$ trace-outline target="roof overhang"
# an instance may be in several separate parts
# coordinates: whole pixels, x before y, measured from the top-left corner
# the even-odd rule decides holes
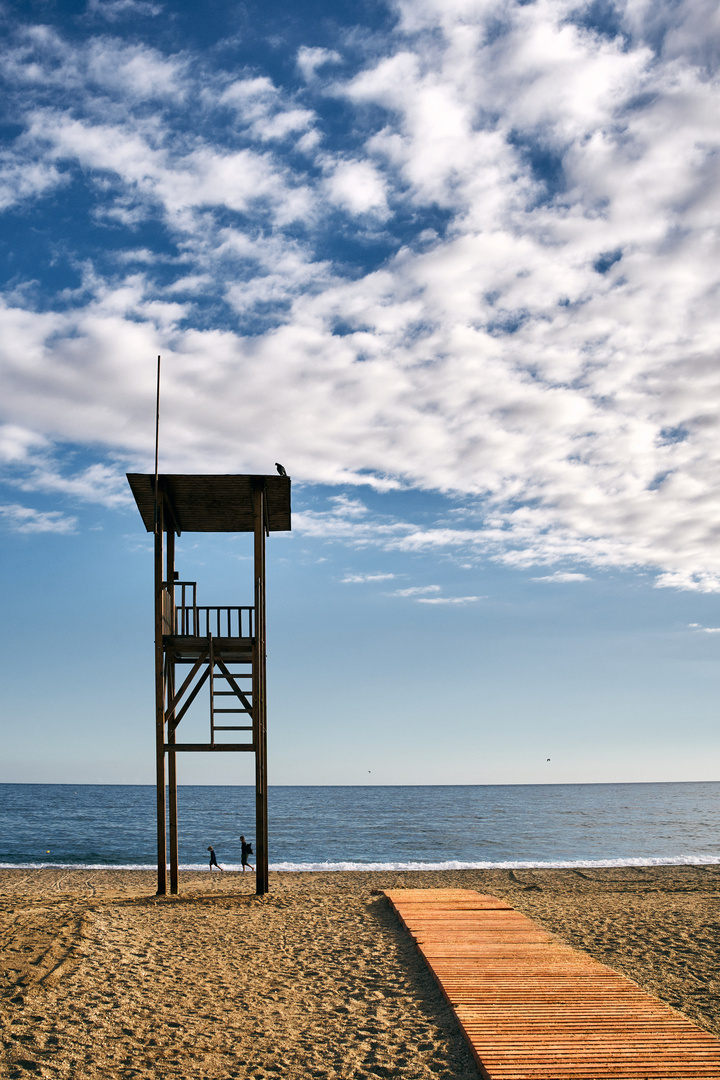
[[[291,530],[291,478],[287,476],[246,474],[227,475],[160,474],[158,478],[159,497],[164,501],[164,530],[178,532],[254,532],[253,491],[259,488],[266,492],[265,526],[269,532]],[[127,474],[127,478],[147,531],[152,532],[155,527],[155,474]]]

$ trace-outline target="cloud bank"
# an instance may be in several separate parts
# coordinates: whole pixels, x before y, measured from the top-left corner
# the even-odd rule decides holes
[[[388,8],[388,32],[338,25],[334,42],[309,38],[289,43],[282,76],[259,49],[253,63],[218,60],[234,48],[171,48],[158,34],[153,4],[95,3],[82,33],[15,20],[1,59],[7,118],[14,126],[0,158],[0,209],[20,230],[0,299],[2,416],[13,452],[11,481],[31,491],[50,485],[113,503],[124,467],[148,467],[151,459],[155,356],[162,352],[165,469],[265,471],[279,458],[299,482],[442,492],[475,515],[469,524],[422,528],[394,519],[372,519],[350,499],[297,522],[307,530],[412,550],[479,550],[511,564],[657,567],[659,586],[713,590],[720,588],[718,210],[718,22],[716,8],[695,1],[574,5],[562,0],[415,0]],[[97,463],[70,477],[64,447],[94,446]],[[130,32],[122,18],[141,6],[147,18]]]

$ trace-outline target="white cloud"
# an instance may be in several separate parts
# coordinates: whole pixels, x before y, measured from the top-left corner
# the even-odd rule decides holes
[[[479,596],[465,596],[463,597],[421,597],[417,598],[419,603],[431,604],[454,605],[463,605],[475,602],[486,598]]]
[[[312,126],[315,120],[315,114],[311,109],[295,107],[287,102],[279,90],[267,76],[257,76],[234,81],[219,94],[216,103],[234,108],[239,120],[247,124],[251,135],[264,142],[286,138],[290,134],[302,133]],[[209,105],[213,104],[213,89],[205,89],[205,98]]]
[[[59,115],[56,111],[46,110],[35,114],[29,132],[33,139],[48,145],[50,155],[57,162],[72,161],[99,174],[110,173],[139,199],[150,206],[159,206],[176,228],[194,228],[194,221],[187,213],[206,207],[221,206],[244,212],[257,200],[270,200],[283,221],[295,220],[308,210],[308,197],[301,186],[287,187],[278,169],[267,155],[248,150],[228,152],[202,145],[178,156],[172,155],[163,147],[154,146],[141,132],[122,126],[97,123],[91,124]]]
[[[235,80],[223,89],[218,98],[220,104],[233,106],[246,119],[255,120],[277,107],[280,96],[279,90],[268,76],[256,76]]]
[[[26,464],[36,453],[44,451],[48,444],[48,440],[38,433],[16,425],[6,424],[0,426],[0,462],[7,464]]]
[[[66,515],[59,511],[42,511],[16,504],[5,504],[0,506],[0,517],[7,528],[11,531],[18,533],[49,533],[68,534],[76,532],[77,518]]]
[[[163,5],[159,3],[154,3],[149,0],[87,0],[87,10],[90,14],[101,17],[111,22],[130,17],[156,17],[162,13]]]
[[[126,506],[132,503],[123,471],[116,466],[95,463],[71,473],[58,458],[57,448],[44,436],[24,428],[11,425],[1,425],[0,430],[0,466],[4,466],[2,478],[6,484],[26,492],[35,491],[68,495],[82,502],[99,503],[111,508]]]
[[[660,573],[655,582],[655,588],[669,588],[706,593],[715,593],[720,592],[720,573],[696,573],[688,570]]]
[[[102,39],[91,42],[86,54],[82,56],[81,62],[86,68],[89,79],[100,87],[136,102],[154,99],[170,99],[175,103],[184,100],[187,86],[187,66],[181,58],[166,58],[156,50],[142,45],[120,45],[117,41]]]
[[[55,165],[30,160],[21,153],[13,155],[6,153],[0,155],[0,211],[23,201],[37,197],[65,184],[66,179]]]
[[[567,572],[557,571],[550,575],[535,577],[531,580],[542,582],[549,582],[566,583],[584,581],[589,580],[588,576],[579,572]]]
[[[367,507],[359,500],[342,495],[331,498],[332,509],[328,510],[301,510],[293,512],[293,529],[304,535],[348,542],[357,546],[377,545],[406,530],[408,526],[401,522],[385,519],[378,519],[368,514]]]
[[[270,118],[257,121],[253,127],[255,134],[263,141],[285,139],[288,135],[303,132],[312,125],[316,115],[311,111],[306,109],[290,109],[277,113]]]
[[[430,585],[428,586],[419,586],[396,590],[392,595],[400,597],[417,597],[429,593],[435,593],[440,591],[441,587],[437,585]]]
[[[129,493],[125,474],[115,468],[98,463],[89,466],[71,476],[62,475],[54,464],[47,462],[42,464],[36,463],[31,472],[16,484],[21,490],[30,491],[56,492],[71,496],[82,501],[97,503],[113,508],[132,505],[132,499]]]
[[[382,216],[388,216],[387,204],[384,180],[376,168],[369,162],[357,161],[347,161],[336,164],[326,181],[325,189],[328,200],[344,208],[354,215],[372,213]]]
[[[342,63],[342,58],[338,52],[326,48],[301,46],[298,51],[296,60],[297,66],[307,82],[315,78],[319,68],[329,65],[336,65]]]
[[[15,280],[0,310],[3,421],[52,442],[94,443],[119,458],[151,455],[153,356],[164,354],[168,453],[176,467],[263,471],[278,455],[302,481],[441,491],[473,506],[477,528],[451,528],[373,516],[350,503],[298,514],[300,530],[346,543],[489,557],[513,566],[655,567],[658,587],[720,591],[719,337],[720,180],[715,9],[683,0],[671,8],[625,3],[614,6],[624,37],[613,38],[578,25],[582,11],[558,0],[526,5],[489,0],[420,0],[398,6],[402,25],[378,46],[368,39],[359,72],[332,50],[305,46],[296,57],[308,84],[284,89],[265,73],[210,70],[201,54],[170,55],[103,36],[71,43],[45,27],[17,34],[1,61],[21,133],[0,159],[0,204],[42,207],[44,195],[61,185],[82,184],[93,228],[113,227],[128,241],[105,270],[84,255],[81,287],[41,299],[37,284]],[[339,140],[323,111],[333,94],[351,118]],[[344,264],[344,240],[391,253]],[[103,492],[104,479],[53,466],[48,472]],[[164,247],[137,232],[147,220],[166,231]],[[157,267],[182,263],[174,289]],[[124,259],[139,272],[115,276]],[[30,458],[26,483],[40,482]]]
[[[720,633],[720,627],[704,627],[699,624],[695,623],[688,624],[690,628],[695,629],[701,632],[714,634],[715,633]]]
[[[373,574],[351,574],[347,575],[342,579],[342,583],[362,583],[383,581],[393,579],[396,575],[392,573],[377,573]]]

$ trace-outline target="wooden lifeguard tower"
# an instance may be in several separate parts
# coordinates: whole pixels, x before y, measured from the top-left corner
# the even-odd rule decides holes
[[[141,474],[128,474],[127,478],[147,531],[154,532],[154,570],[158,896],[167,892],[166,869],[169,855],[171,894],[178,893],[178,851],[176,754],[183,752],[249,752],[255,754],[256,822],[256,893],[268,892],[265,538],[270,532],[291,530],[291,479],[284,475],[158,475]],[[187,532],[254,533],[254,605],[205,606],[198,604],[196,582],[180,580],[175,568],[175,537]],[[180,742],[178,727],[205,684],[209,686],[209,728],[206,742]],[[165,821],[169,819],[169,851]]]

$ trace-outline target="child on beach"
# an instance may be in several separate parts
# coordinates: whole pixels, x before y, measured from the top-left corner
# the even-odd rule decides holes
[[[223,871],[223,868],[218,864],[214,850],[212,846],[209,846],[207,850],[210,852],[210,858],[209,867],[212,872],[213,867],[217,867],[218,870]]]
[[[252,871],[254,869],[248,860],[249,855],[253,853],[252,844],[246,842],[245,837],[241,835],[240,837],[241,843],[241,863],[243,871],[244,872],[247,866]]]

